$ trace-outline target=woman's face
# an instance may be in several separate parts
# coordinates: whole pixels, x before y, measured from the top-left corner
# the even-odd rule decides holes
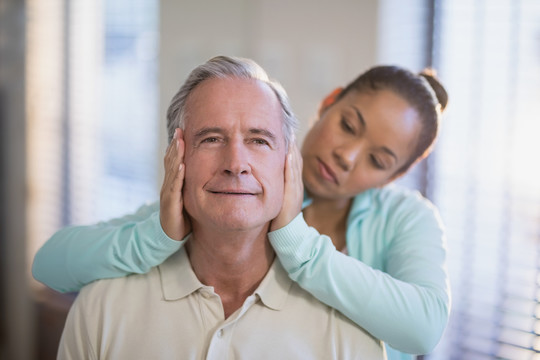
[[[420,130],[420,124],[416,110],[410,106],[408,102],[391,90],[379,90],[365,93],[351,91],[342,98],[320,111],[319,119],[306,135],[302,146],[303,164],[303,178],[305,187],[311,196],[333,200],[348,199],[370,188],[382,186],[395,179],[397,171],[408,161],[414,149]]]

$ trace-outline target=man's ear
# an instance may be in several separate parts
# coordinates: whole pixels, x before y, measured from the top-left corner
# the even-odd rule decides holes
[[[338,87],[325,97],[319,106],[319,110],[318,112],[320,116],[329,106],[330,106],[335,103],[336,100],[343,90],[343,88],[342,87]]]

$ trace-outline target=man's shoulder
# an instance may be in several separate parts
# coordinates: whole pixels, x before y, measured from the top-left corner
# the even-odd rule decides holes
[[[145,306],[167,297],[166,294],[169,293],[177,287],[191,279],[188,275],[190,268],[190,264],[184,249],[182,248],[169,257],[165,262],[158,266],[150,269],[149,273],[141,274],[132,274],[122,277],[98,280],[91,283],[82,288],[78,297],[87,298],[90,302],[104,306],[121,303],[129,299],[130,306],[134,307],[140,305]],[[179,273],[182,274],[182,279],[177,278]]]
[[[133,274],[122,277],[97,280],[89,284],[82,288],[78,296],[79,297],[91,299],[100,299],[102,303],[120,298],[125,298],[137,294],[139,299],[142,293],[146,293],[149,291],[155,291],[160,289],[159,273],[157,268],[152,268],[147,274]]]
[[[383,358],[384,350],[383,343],[335,309],[323,303],[306,291],[300,287],[297,283],[293,283],[290,290],[286,308],[283,310],[291,323],[297,325],[289,325],[293,328],[297,326],[297,330],[301,330],[303,336],[314,339],[324,337],[331,348],[333,348],[337,355],[335,358],[344,358],[342,359],[355,358],[359,354],[371,354],[372,357],[368,356],[364,356],[360,358]]]
[[[326,323],[327,325],[349,330],[355,333],[364,335],[371,337],[365,330],[358,326],[338,311],[322,302],[310,293],[302,288],[298,283],[291,281],[288,290],[286,302],[282,309],[286,313],[290,313],[290,316],[295,316],[299,319],[311,321],[315,324],[321,324]],[[269,271],[268,276],[273,276],[278,282],[281,277],[288,277],[280,263],[274,264],[275,272]]]
[[[327,305],[319,300],[314,296],[302,288],[295,282],[294,282],[291,287],[289,294],[288,305],[289,306],[299,312],[304,312],[304,314],[313,317],[311,318],[326,319],[329,321],[334,321],[335,325],[346,327],[353,327],[355,331],[363,332],[369,335],[365,330],[355,324],[349,319],[335,309]]]
[[[274,347],[278,348],[286,356],[291,356],[299,349],[303,349],[304,355],[311,359],[310,355],[334,359],[354,359],[358,358],[367,359],[384,359],[384,350],[382,342],[372,336],[362,328],[358,326],[339,312],[323,303],[290,279],[280,263],[276,260],[257,291],[262,302],[246,314],[248,320],[240,331],[246,331],[246,337],[252,329],[252,324],[251,320],[255,319],[263,324],[267,334],[277,334],[272,341]],[[319,339],[326,339],[322,343]]]

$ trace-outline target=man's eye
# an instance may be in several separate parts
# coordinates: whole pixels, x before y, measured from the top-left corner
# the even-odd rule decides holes
[[[342,118],[341,121],[341,126],[344,131],[349,133],[354,134],[354,130],[353,128],[345,118]]]
[[[209,137],[204,139],[200,142],[203,143],[214,143],[219,141],[219,139],[215,137]]]
[[[258,145],[269,145],[268,141],[264,139],[258,138],[256,138],[252,140],[252,142]]]

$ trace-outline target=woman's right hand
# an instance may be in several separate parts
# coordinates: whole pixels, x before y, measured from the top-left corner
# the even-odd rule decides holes
[[[284,172],[284,195],[283,204],[280,212],[276,218],[272,220],[270,230],[271,231],[277,230],[287,225],[301,212],[304,192],[302,177],[302,170],[303,162],[300,150],[299,149],[294,140],[290,144],[286,160]]]
[[[163,183],[160,194],[160,220],[162,228],[169,237],[175,240],[182,240],[191,230],[191,225],[189,219],[184,211],[183,204],[182,190],[184,181],[185,171],[184,158],[185,144],[183,138],[183,131],[177,127],[173,139],[167,149],[164,159],[165,174]]]

